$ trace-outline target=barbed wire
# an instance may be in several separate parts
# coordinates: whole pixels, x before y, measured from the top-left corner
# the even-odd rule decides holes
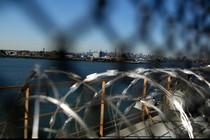
[[[28,113],[35,123],[37,119],[40,124],[37,124],[30,121],[28,128],[32,134],[32,137],[39,137],[45,133],[49,134],[47,138],[56,137],[90,137],[98,137],[98,122],[99,116],[97,115],[98,109],[101,104],[101,100],[105,101],[106,110],[105,124],[111,121],[114,123],[108,126],[104,126],[104,130],[111,128],[115,130],[117,132],[123,128],[128,127],[129,136],[142,137],[158,137],[159,135],[154,136],[156,129],[151,127],[157,123],[154,124],[155,116],[160,116],[157,125],[162,121],[166,129],[164,133],[170,134],[170,137],[185,137],[194,138],[198,136],[205,137],[201,132],[197,132],[197,129],[201,129],[202,125],[200,127],[192,125],[192,123],[199,124],[196,120],[199,115],[203,116],[208,120],[202,120],[206,125],[209,124],[208,117],[208,109],[209,89],[210,83],[208,82],[209,78],[206,74],[202,76],[198,73],[202,72],[207,73],[209,70],[209,66],[190,69],[170,68],[155,68],[151,69],[139,68],[126,72],[114,70],[109,70],[105,72],[90,74],[83,80],[74,74],[59,70],[45,69],[43,72],[35,68],[26,80],[24,88],[28,87],[27,85],[39,82],[39,84],[48,84],[52,90],[37,86],[38,89],[30,90],[30,96],[29,98],[32,105]],[[58,88],[54,84],[54,80],[51,74],[59,74],[59,73],[68,77],[70,81],[76,81],[70,85],[67,85],[68,90],[64,91],[65,87]],[[139,128],[136,126],[131,127],[132,120],[137,120],[141,118],[143,110],[138,106],[140,102],[141,103],[151,110],[142,119],[143,123],[145,121],[144,129]],[[9,127],[15,122],[11,123],[7,122],[4,126],[6,128],[2,132],[2,137],[8,137],[10,131],[16,131]],[[26,99],[25,97],[20,97],[13,107],[12,112],[16,113],[17,108],[21,107]],[[104,81],[103,80],[108,80],[104,86],[107,94],[102,95],[102,89],[98,88],[98,80]],[[138,117],[129,118],[130,115],[136,114],[135,106],[140,109]],[[110,134],[110,129],[106,135],[116,137],[124,137],[124,134],[121,133],[117,135]],[[148,128],[151,132],[148,134],[136,134],[133,132],[146,131]],[[50,116],[48,117],[40,117],[42,110]],[[142,80],[148,81],[146,87],[142,86]],[[117,88],[119,84],[123,89],[111,89],[112,85]],[[147,121],[147,117],[153,120],[150,125]],[[36,106],[33,105],[37,99],[40,103]],[[167,104],[166,98],[169,98],[171,105]],[[40,112],[36,112],[34,108],[41,108]],[[168,80],[169,75],[173,80],[173,82]],[[124,78],[128,77],[127,82],[124,82]],[[156,103],[152,103],[150,99],[155,100]],[[24,130],[21,126],[18,130]],[[143,88],[147,89],[145,94]],[[54,113],[48,113],[50,110]],[[50,103],[57,106],[50,105]],[[155,111],[157,114],[153,114]],[[33,128],[39,128],[36,130]],[[60,80],[63,81],[62,77]]]

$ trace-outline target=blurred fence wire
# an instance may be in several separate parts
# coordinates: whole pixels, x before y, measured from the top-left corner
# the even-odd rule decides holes
[[[86,13],[76,21],[70,22],[69,26],[65,27],[59,27],[59,24],[52,17],[43,5],[41,5],[39,1],[13,0],[1,0],[0,6],[3,8],[10,5],[14,5],[20,8],[42,32],[48,36],[52,34],[54,35],[52,42],[61,52],[73,49],[74,44],[78,38],[92,30],[95,25],[99,27],[101,31],[109,41],[113,48],[121,48],[124,50],[132,50],[136,44],[140,42],[146,44],[149,51],[153,54],[165,55],[168,53],[177,56],[182,56],[189,55],[202,58],[209,58],[209,10],[210,2],[207,0],[189,0],[185,1],[179,0],[158,0],[160,1],[152,0],[147,1],[143,0],[126,0],[127,4],[135,11],[135,25],[134,32],[125,38],[122,37],[116,27],[111,20],[111,16],[115,13],[118,6],[121,5],[122,1],[100,0],[93,0],[89,2],[89,7]],[[156,40],[157,36],[153,37],[157,32],[160,32],[159,37],[161,35],[162,43]],[[125,15],[123,22],[126,22],[127,18]],[[62,14],[68,14],[67,12]],[[71,9],[69,9],[70,13]]]

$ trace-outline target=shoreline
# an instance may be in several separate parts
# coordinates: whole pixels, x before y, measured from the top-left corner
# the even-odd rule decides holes
[[[124,61],[108,60],[103,59],[97,60],[99,59],[93,60],[77,59],[62,58],[48,57],[39,57],[23,56],[0,56],[0,58],[19,58],[32,59],[49,60],[56,60],[60,61],[58,60],[71,61],[78,61],[82,62],[80,61],[89,62],[103,62],[101,63],[105,62],[118,63],[135,64],[156,64],[160,63],[175,62],[188,62],[192,64],[208,64],[210,63],[198,60],[150,60],[135,62],[137,61]]]

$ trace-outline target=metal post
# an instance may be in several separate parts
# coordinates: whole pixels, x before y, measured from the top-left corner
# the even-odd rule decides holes
[[[143,105],[142,114],[142,120],[144,120],[145,111],[146,113],[147,114],[149,118],[151,123],[155,123],[154,122],[150,114],[149,115],[149,110],[147,106]],[[144,79],[143,92],[143,99],[146,100],[146,93],[147,85],[147,81],[148,80]]]
[[[146,100],[146,88],[147,86],[146,85],[147,81],[148,80],[144,79],[143,92],[143,100]],[[143,105],[142,112],[142,120],[144,120],[145,110],[145,105]]]
[[[27,139],[28,137],[28,115],[29,101],[29,93],[30,95],[29,91],[29,87],[27,87],[25,94],[25,106],[24,121],[24,139]]]
[[[147,84],[146,86],[147,82],[147,79],[144,79],[143,92],[143,97],[145,100],[146,96],[146,92]]]
[[[104,101],[103,96],[105,93],[105,81],[103,81],[102,84],[102,93],[101,106],[100,119],[100,136],[103,137],[103,132],[104,118]]]

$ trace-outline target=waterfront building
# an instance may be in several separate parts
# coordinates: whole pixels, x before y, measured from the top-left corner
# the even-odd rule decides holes
[[[100,53],[98,52],[93,52],[93,58],[99,58],[100,57]]]

